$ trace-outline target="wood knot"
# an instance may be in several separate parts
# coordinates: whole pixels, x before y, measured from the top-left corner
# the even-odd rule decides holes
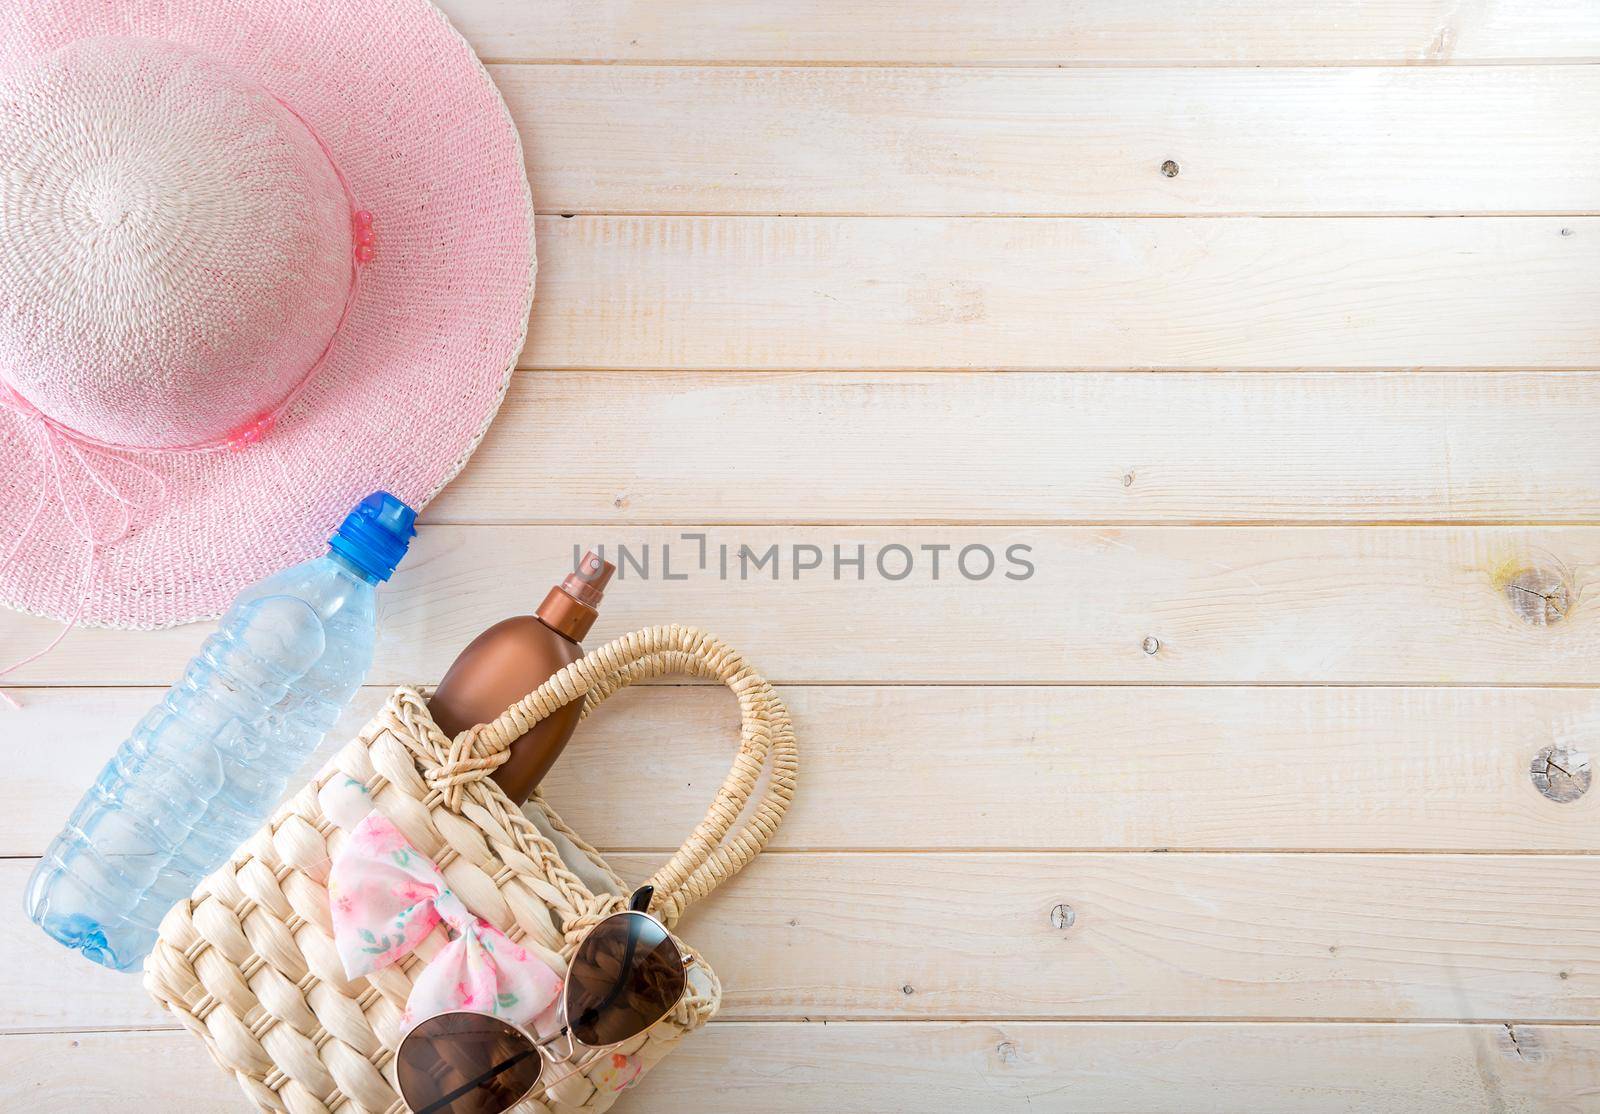
[[[1547,568],[1524,566],[1501,578],[1505,595],[1514,612],[1525,622],[1537,626],[1549,626],[1564,620],[1570,612],[1572,592],[1566,578],[1559,572]]]
[[[1051,911],[1050,922],[1054,929],[1063,931],[1072,927],[1076,920],[1076,913],[1072,906],[1062,903],[1054,906]]]
[[[1590,785],[1592,775],[1589,755],[1584,751],[1574,749],[1564,744],[1543,746],[1530,765],[1530,776],[1536,788],[1548,799],[1561,803],[1577,800],[1586,793]]]
[[[1537,1029],[1519,1028],[1515,1024],[1505,1023],[1502,1029],[1501,1037],[1503,1053],[1510,1058],[1522,1061],[1536,1063],[1544,1059],[1544,1051]]]
[[[1165,177],[1172,178],[1176,177],[1180,172],[1179,165],[1174,161],[1169,159],[1163,162],[1160,168],[1161,172]]]

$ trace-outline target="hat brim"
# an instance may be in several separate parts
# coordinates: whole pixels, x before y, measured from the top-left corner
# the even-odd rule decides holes
[[[315,377],[266,438],[241,452],[148,453],[132,459],[158,476],[165,492],[136,513],[128,536],[100,549],[85,593],[85,539],[57,499],[46,499],[23,545],[0,570],[0,604],[31,613],[103,626],[153,628],[217,616],[245,584],[322,551],[327,537],[351,506],[372,490],[386,489],[420,509],[462,468],[498,409],[526,336],[535,272],[533,208],[518,133],[485,68],[444,16],[425,0],[320,0],[315,4],[219,0],[36,0],[0,10],[0,82],[46,53],[82,38],[117,34],[164,39],[195,46],[257,80],[301,115],[328,144],[359,206],[373,213],[377,244],[348,319]],[[0,407],[0,558],[26,526],[50,474],[34,425]]]

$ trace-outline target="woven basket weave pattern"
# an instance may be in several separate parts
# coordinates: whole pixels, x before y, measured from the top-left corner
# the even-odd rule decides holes
[[[740,746],[732,769],[705,818],[681,849],[650,881],[658,890],[653,912],[668,924],[757,855],[779,824],[794,790],[798,762],[790,717],[772,687],[727,646],[701,632],[675,626],[649,628],[607,644],[564,669],[495,721],[449,740],[434,724],[418,691],[399,688],[367,726],[188,900],[170,910],[146,968],[145,987],[206,1043],[214,1058],[262,1110],[404,1112],[392,1082],[391,1062],[412,980],[447,940],[440,928],[403,961],[361,979],[347,979],[334,949],[325,882],[344,835],[321,812],[317,791],[332,778],[354,777],[369,788],[375,806],[436,863],[467,907],[540,955],[559,972],[589,927],[623,906],[627,885],[537,797],[533,805],[617,890],[594,893],[535,825],[488,778],[513,740],[550,711],[576,698],[584,701],[584,714],[627,684],[670,673],[720,680],[738,696],[742,721]],[[721,998],[717,979],[702,960],[689,992],[669,1017],[617,1050],[636,1055],[646,1072],[683,1036],[709,1021]],[[618,1097],[579,1072],[518,1109],[567,1114],[606,1111]]]

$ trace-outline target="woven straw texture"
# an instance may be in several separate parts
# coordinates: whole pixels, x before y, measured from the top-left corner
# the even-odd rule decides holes
[[[8,214],[0,261],[0,374],[34,406],[65,426],[104,443],[168,449],[213,440],[280,404],[312,368],[334,334],[354,278],[351,208],[333,166],[307,128],[263,88],[199,51],[162,40],[114,38],[82,40],[48,56],[7,89],[7,126],[0,130],[0,212]]]
[[[346,318],[322,361],[264,439],[238,452],[90,453],[88,463],[111,479],[134,508],[132,534],[100,549],[81,622],[148,629],[218,615],[243,585],[316,553],[347,510],[370,491],[385,488],[419,508],[460,470],[497,410],[525,338],[534,285],[534,214],[517,130],[489,76],[462,38],[427,0],[31,0],[0,5],[0,115],[7,135],[53,136],[53,176],[8,152],[0,177],[12,175],[0,235],[19,254],[47,246],[36,236],[39,205],[73,219],[55,232],[93,239],[115,260],[121,235],[171,235],[177,195],[157,188],[175,172],[151,129],[199,150],[267,145],[283,174],[307,186],[302,201],[256,196],[266,210],[323,203],[328,184],[281,112],[255,115],[267,127],[232,131],[166,86],[122,71],[144,102],[98,124],[108,138],[126,131],[135,160],[95,159],[67,135],[118,74],[35,73],[51,55],[85,39],[118,36],[175,43],[198,61],[179,77],[238,108],[262,88],[321,139],[359,209],[372,212],[376,243]],[[16,342],[0,378],[23,377],[21,391],[117,445],[159,443],[215,429],[221,417],[177,419],[139,441],[139,405],[158,396],[193,400],[194,377],[172,380],[199,319],[220,327],[231,311],[199,300],[239,292],[228,342],[254,361],[280,356],[302,373],[315,340],[274,335],[270,319],[294,312],[317,337],[326,326],[329,274],[307,274],[317,244],[334,235],[341,267],[349,261],[349,237],[305,209],[292,242],[238,241],[224,227],[249,230],[267,215],[246,209],[207,215],[215,234],[170,245],[179,254],[199,240],[241,265],[206,287],[119,289],[94,332],[73,328],[69,317],[83,308],[26,298],[21,280],[0,301],[0,334]],[[50,498],[21,550],[0,565],[0,604],[65,621],[84,597],[84,541],[62,499]],[[54,476],[36,421],[0,406],[0,539],[16,539]],[[142,326],[151,345],[142,365],[122,348],[87,371],[133,368],[158,390],[115,395],[121,411],[95,419],[62,383],[87,369],[46,358],[107,357],[102,347],[136,339]],[[114,520],[121,506],[66,452],[69,486],[86,493],[91,520]],[[280,396],[288,372],[228,386],[228,397],[249,402]],[[282,255],[278,277],[299,276],[292,298],[251,262]],[[236,164],[198,169],[193,177],[208,190],[246,169]],[[46,264],[57,269],[109,257],[56,251]],[[26,338],[63,341],[51,350],[23,348]],[[49,106],[62,113],[60,135],[48,131]],[[49,81],[50,97],[28,99],[40,79]],[[234,362],[206,364],[216,382]],[[87,83],[74,100],[63,89],[79,79]],[[173,126],[180,116],[198,135]]]
[[[404,1113],[390,1070],[403,1009],[415,975],[446,941],[442,927],[402,962],[358,980],[347,980],[334,949],[325,880],[344,835],[321,814],[317,792],[330,778],[350,776],[369,786],[375,804],[419,850],[432,857],[469,908],[545,958],[560,972],[587,929],[624,905],[629,887],[537,797],[531,805],[616,891],[597,892],[586,885],[553,844],[488,778],[512,741],[556,707],[581,698],[585,716],[621,687],[660,675],[684,674],[722,682],[737,696],[742,722],[738,754],[704,821],[650,882],[657,890],[652,911],[670,926],[694,903],[757,856],[780,823],[794,790],[799,762],[789,713],[770,685],[725,644],[699,631],[674,626],[649,628],[613,641],[571,664],[492,723],[447,739],[435,726],[416,690],[399,688],[366,728],[189,899],[170,910],[145,971],[145,987],[196,1034],[260,1109],[303,1113],[333,1111]],[[646,1072],[684,1036],[709,1020],[721,999],[716,977],[700,959],[688,994],[669,1017],[618,1050],[637,1055]],[[617,1098],[579,1070],[518,1108],[553,1114],[606,1111]]]

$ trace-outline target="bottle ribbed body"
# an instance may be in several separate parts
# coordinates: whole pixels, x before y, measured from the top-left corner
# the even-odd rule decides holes
[[[25,893],[28,915],[52,937],[108,968],[135,968],[153,947],[161,918],[260,825],[359,687],[370,666],[375,634],[374,586],[361,570],[334,552],[271,577],[244,592],[162,700],[144,716],[102,771],[46,852]]]

